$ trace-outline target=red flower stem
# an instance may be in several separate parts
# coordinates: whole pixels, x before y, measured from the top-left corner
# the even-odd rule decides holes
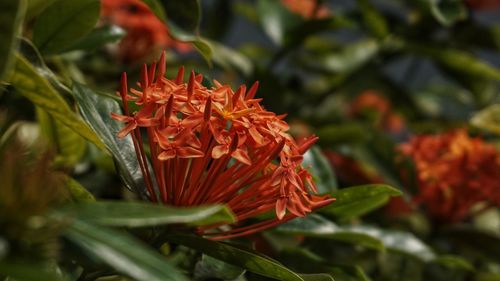
[[[141,133],[139,128],[136,128],[134,131],[138,146],[140,154],[140,159],[141,157],[142,161],[138,161],[143,164],[141,165],[144,178],[146,184],[146,188],[147,188],[150,194],[150,197],[153,202],[157,202],[157,198],[156,193],[153,186],[151,177],[147,163],[147,158],[145,153],[143,149],[143,143]]]

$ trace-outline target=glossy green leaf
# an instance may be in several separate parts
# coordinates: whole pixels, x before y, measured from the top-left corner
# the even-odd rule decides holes
[[[366,63],[374,58],[380,52],[380,45],[376,40],[370,39],[365,39],[363,40],[345,45],[340,51],[328,54],[324,56],[315,58],[311,58],[313,66],[325,71],[336,73],[346,73],[351,72],[359,68]]]
[[[435,259],[435,254],[431,248],[411,233],[407,232],[392,230],[386,230],[374,226],[364,225],[354,225],[350,226],[343,226],[343,229],[357,233],[369,235],[382,241],[386,249],[395,252],[409,256],[425,262],[431,261]]]
[[[308,249],[304,247],[294,247],[292,248],[287,248],[280,252],[280,258],[287,264],[298,270],[308,272],[326,272],[332,276],[337,281],[371,281],[361,267],[357,265],[344,265],[340,262],[333,261],[329,261]]]
[[[20,33],[26,6],[25,0],[5,0],[0,2],[0,37],[2,38],[0,41],[0,81],[9,76],[14,60],[13,50],[17,49],[18,41],[16,38]]]
[[[235,217],[227,207],[220,205],[189,207],[173,207],[141,202],[103,201],[84,204],[71,205],[61,210],[63,213],[77,217],[79,219],[107,226],[115,226],[138,227],[151,226],[165,224],[175,224],[208,225],[220,223],[231,223],[235,222]]]
[[[0,260],[0,276],[7,276],[16,280],[23,281],[36,281],[45,280],[58,281],[62,281],[66,280],[53,270],[50,266],[46,264],[34,263],[32,261],[28,261],[24,262],[20,261],[12,262],[14,261]]]
[[[293,28],[297,26],[303,21],[301,17],[293,13],[288,10],[282,5],[280,1],[270,0],[259,0],[257,3],[257,11],[261,25],[268,36],[278,45],[283,45],[285,41],[286,37],[286,33]]]
[[[226,243],[211,241],[196,236],[173,234],[166,236],[167,240],[177,244],[183,245],[202,252],[207,255],[233,265],[241,267],[251,272],[274,279],[285,281],[309,281],[318,280],[331,281],[334,279],[326,274],[300,275],[283,266],[278,262],[263,256],[250,250],[245,250],[238,248]]]
[[[55,165],[60,165],[66,167],[72,167],[78,163],[85,153],[86,149],[86,141],[78,134],[52,117],[45,111],[41,108],[37,108],[36,111],[38,123],[45,138],[50,141],[50,142],[55,149],[57,155],[55,159]]]
[[[74,82],[73,87],[73,92],[83,117],[100,138],[115,160],[115,165],[123,181],[127,188],[143,197],[147,197],[144,180],[136,155],[133,143],[130,135],[122,139],[117,137],[117,133],[121,130],[123,124],[111,118],[110,113],[113,112],[121,114],[121,109],[119,105],[115,100],[99,95],[84,85]]]
[[[471,122],[476,127],[490,131],[495,134],[500,135],[500,104],[494,104],[482,110],[477,113],[472,117]]]
[[[307,236],[327,238],[344,242],[356,245],[364,246],[373,249],[381,251],[384,250],[384,245],[380,239],[366,234],[347,230],[326,219],[325,218],[315,214],[311,214],[304,218],[296,218],[276,228],[277,231],[286,233],[303,235]]]
[[[213,41],[209,41],[210,48],[212,49],[212,60],[219,65],[224,69],[235,70],[247,77],[251,75],[254,67],[252,61],[244,55],[236,51],[217,42]]]
[[[83,249],[92,256],[107,264],[116,270],[137,280],[148,281],[164,281],[168,280],[177,281],[184,281],[188,279],[184,276],[161,255],[126,233],[103,227],[99,227],[82,221],[76,220],[66,230],[64,234],[69,240]]]
[[[323,154],[318,146],[314,146],[306,152],[303,159],[302,165],[307,168],[312,175],[318,190],[318,193],[321,194],[331,193],[337,190],[337,183],[335,175],[333,170],[330,164],[326,158]]]
[[[404,254],[426,262],[434,260],[435,256],[434,252],[425,244],[411,233],[406,232],[380,229],[374,226],[364,225],[344,225],[340,226],[316,214],[312,214],[304,218],[297,218],[278,227],[277,231],[314,237],[320,237],[333,239],[367,247],[377,250],[387,250]]]
[[[36,20],[33,30],[33,41],[42,54],[55,54],[68,48],[91,31],[96,24],[99,17],[100,7],[100,0],[75,0],[73,1],[57,1],[45,10]]]
[[[68,176],[66,178],[66,185],[69,191],[71,198],[74,202],[81,203],[86,203],[95,202],[96,200],[94,196],[84,187],[78,182],[74,179]]]
[[[364,185],[345,188],[332,193],[332,197],[336,198],[336,201],[326,207],[321,209],[321,213],[331,214],[344,219],[360,216],[369,212],[385,204],[391,196],[400,196],[402,192],[390,186],[382,184],[372,184],[370,185]]]
[[[17,89],[17,91],[27,98],[36,105],[48,112],[51,116],[66,126],[79,134],[99,147],[103,149],[103,144],[89,127],[81,120],[78,117],[69,107],[62,97],[55,90],[46,79],[39,75],[32,65],[29,64],[24,57],[16,54],[16,62],[15,71],[10,80],[11,84]]]
[[[233,280],[244,274],[245,270],[243,268],[232,265],[224,262],[203,254],[200,259],[196,264],[194,270],[194,279],[197,280],[217,279],[226,280]]]
[[[429,4],[432,15],[443,25],[448,26],[452,25],[457,22],[463,20],[467,18],[467,8],[464,2],[460,1],[452,0],[426,0]]]
[[[123,38],[126,34],[125,30],[117,26],[109,25],[94,28],[89,34],[88,34],[80,40],[72,45],[67,49],[63,50],[65,51],[80,50],[91,51],[103,46],[106,44],[116,42]]]

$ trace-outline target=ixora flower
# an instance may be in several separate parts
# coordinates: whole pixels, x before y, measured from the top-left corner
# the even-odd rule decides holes
[[[465,130],[457,130],[439,135],[423,135],[414,137],[407,143],[400,145],[400,151],[414,159],[417,172],[419,192],[415,198],[415,203],[424,205],[430,215],[438,221],[452,223],[460,221],[468,217],[472,207],[479,203],[486,204],[482,207],[500,206],[500,173],[500,154],[494,146],[486,144],[481,138],[470,138]]]
[[[235,213],[238,223],[223,231],[216,232],[217,225],[201,228],[200,232],[213,239],[224,239],[251,234],[285,222],[296,217],[302,217],[313,210],[333,202],[333,197],[315,195],[316,188],[309,172],[301,166],[303,155],[316,140],[315,136],[309,137],[298,145],[287,132],[288,126],[282,117],[266,110],[258,103],[262,100],[254,98],[259,84],[254,84],[248,91],[243,84],[236,91],[214,80],[214,87],[208,88],[202,85],[202,76],[191,72],[188,83],[183,82],[184,68],[180,68],[176,80],[165,79],[165,58],[163,54],[157,66],[154,62],[149,69],[144,65],[139,90],[133,89],[129,92],[125,72],[122,78],[121,93],[125,115],[112,113],[112,118],[127,123],[117,135],[121,138],[131,134],[146,183],[151,201],[178,206],[224,203]],[[276,217],[241,227],[241,221],[274,212]],[[147,135],[153,171],[146,169],[147,156],[145,152],[143,134]],[[129,100],[139,107],[133,114],[128,107]]]
[[[350,104],[349,113],[352,117],[363,117],[370,114],[376,113],[375,120],[378,126],[388,132],[396,134],[404,130],[405,125],[402,117],[398,114],[393,112],[391,103],[379,92],[372,90],[366,90],[356,97]]]
[[[121,27],[127,31],[127,35],[120,43],[118,52],[118,56],[125,62],[132,62],[147,58],[148,54],[154,53],[154,50],[161,50],[165,48],[172,48],[180,52],[188,52],[192,50],[191,44],[179,42],[174,39],[170,36],[166,25],[159,20],[143,1],[137,0],[101,0],[102,5],[101,14],[101,18],[106,21]]]
[[[323,4],[318,5],[316,0],[281,0],[282,4],[286,7],[292,12],[301,16],[307,19],[321,19],[329,17],[331,14],[327,6]]]

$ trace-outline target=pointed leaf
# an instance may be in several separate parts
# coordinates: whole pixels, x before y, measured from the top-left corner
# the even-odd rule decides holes
[[[111,25],[108,25],[95,28],[88,34],[72,45],[63,51],[81,50],[92,51],[109,43],[113,43],[118,41],[126,35],[126,31],[120,27]]]
[[[312,146],[304,155],[302,165],[309,170],[309,171],[313,176],[319,194],[331,193],[337,190],[337,183],[335,175],[332,167],[318,146]]]
[[[273,41],[275,43],[280,46],[284,44],[285,40],[285,34],[293,28],[299,25],[303,21],[301,17],[293,13],[288,10],[282,5],[280,1],[270,0],[259,0],[257,3],[257,11],[261,25],[266,33]]]
[[[102,143],[91,129],[85,125],[69,107],[62,97],[55,90],[46,79],[39,75],[32,65],[27,62],[25,58],[19,55],[16,55],[16,62],[15,71],[10,80],[11,84],[17,89],[17,91],[27,98],[36,105],[48,112],[51,116],[69,128],[76,132],[102,149],[104,148]]]
[[[82,221],[76,220],[65,232],[65,236],[92,256],[107,264],[116,270],[137,280],[146,281],[165,281],[169,280],[176,281],[187,281],[188,279],[184,276],[162,256],[131,236],[121,232],[108,228],[95,226]]]
[[[277,231],[297,235],[303,235],[313,237],[319,237],[332,239],[356,245],[364,246],[373,249],[381,251],[384,250],[384,246],[381,240],[365,234],[346,230],[342,227],[316,214],[311,214],[304,218],[296,218],[276,228]]]
[[[427,262],[435,259],[435,254],[428,246],[411,233],[399,231],[381,229],[373,226],[365,225],[347,225],[339,226],[328,220],[318,215],[313,214],[303,218],[295,219],[278,227],[277,230],[283,232],[306,235],[316,237],[322,237],[335,239],[366,246],[379,250],[385,249],[407,255],[421,260]]]
[[[0,81],[9,76],[14,60],[13,50],[17,49],[18,41],[16,38],[20,33],[26,7],[26,3],[25,0],[5,0],[0,2],[0,36],[2,39],[0,43]]]
[[[123,124],[111,118],[110,113],[114,112],[121,115],[121,109],[118,103],[114,100],[97,94],[93,91],[82,84],[74,82],[73,87],[73,92],[82,115],[89,125],[97,134],[114,158],[116,166],[120,176],[128,189],[135,192],[143,197],[147,196],[142,173],[136,157],[134,146],[130,135],[122,139],[117,137],[117,133],[121,130]]]
[[[364,185],[344,188],[332,193],[332,197],[336,198],[336,201],[326,207],[321,209],[322,213],[335,215],[337,217],[346,219],[360,216],[384,205],[391,196],[400,196],[402,192],[388,185],[380,184],[372,184],[370,185]]]
[[[192,207],[174,207],[158,205],[150,203],[136,202],[110,201],[100,201],[84,204],[70,205],[59,211],[67,215],[71,215],[83,220],[103,225],[110,226],[141,227],[168,224],[173,224],[208,225],[220,223],[231,223],[235,222],[235,217],[228,208],[223,205],[202,206]]]
[[[72,1],[58,1],[53,4],[43,11],[37,19],[33,28],[33,41],[42,54],[55,54],[66,49],[72,45],[78,40],[88,34],[96,24],[99,17],[100,7],[100,0],[74,0]]]
[[[477,113],[472,117],[471,122],[476,127],[490,131],[495,134],[500,135],[500,104],[494,104],[496,105],[491,105]]]
[[[279,280],[286,281],[306,281],[310,280],[333,281],[333,278],[326,274],[300,275],[283,266],[278,262],[254,252],[250,250],[245,250],[238,248],[226,243],[211,241],[199,237],[188,235],[171,234],[166,237],[167,240],[202,252],[217,259],[243,268],[254,273]]]

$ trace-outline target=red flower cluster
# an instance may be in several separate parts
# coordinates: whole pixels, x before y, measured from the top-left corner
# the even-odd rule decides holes
[[[500,0],[466,0],[466,3],[473,9],[478,10],[482,10],[495,9],[500,7]]]
[[[330,12],[327,6],[323,5],[317,6],[316,0],[281,0],[282,4],[286,7],[292,12],[296,14],[300,15],[304,18],[309,19],[321,19],[326,18],[330,16]]]
[[[126,115],[111,114],[114,119],[126,122],[126,126],[118,133],[118,137],[132,136],[151,201],[180,206],[190,206],[221,203],[227,204],[236,215],[238,222],[274,211],[277,217],[246,226],[233,225],[231,229],[221,232],[207,231],[218,227],[218,225],[206,227],[199,230],[213,239],[223,239],[251,234],[298,217],[303,217],[313,209],[326,205],[335,200],[326,196],[315,196],[316,188],[308,171],[301,166],[303,155],[310,146],[317,141],[317,136],[309,137],[299,146],[287,132],[288,126],[283,117],[265,110],[254,97],[259,83],[254,84],[249,90],[242,84],[235,93],[229,86],[214,81],[215,87],[207,88],[202,85],[202,76],[191,73],[188,84],[183,82],[184,68],[180,69],[175,80],[165,79],[165,63],[163,54],[157,68],[155,62],[149,69],[144,65],[140,84],[141,90],[131,89],[129,94],[125,73],[122,79],[121,97]],[[153,173],[149,172],[146,166],[147,159],[141,130],[148,135]],[[137,112],[131,113],[128,107],[128,101],[133,101],[139,108]]]
[[[393,112],[391,103],[379,93],[376,91],[371,90],[367,90],[355,98],[351,103],[349,111],[350,115],[354,117],[361,117],[368,113],[374,112],[377,113],[376,120],[377,125],[381,126],[385,130],[389,132],[396,133],[401,132],[405,126],[404,121],[401,116]]]
[[[481,138],[470,138],[465,130],[458,130],[440,135],[423,135],[414,137],[407,143],[401,145],[400,150],[406,155],[412,157],[416,165],[419,188],[419,193],[415,198],[416,203],[424,205],[431,216],[440,221],[453,223],[465,219],[470,213],[471,207],[482,201],[490,206],[500,205],[500,154],[495,147],[487,144]]]
[[[103,20],[124,28],[127,32],[126,37],[120,42],[119,49],[119,56],[123,61],[132,62],[146,58],[148,54],[154,53],[155,49],[159,51],[165,48],[173,48],[181,52],[187,52],[193,50],[190,44],[179,42],[169,36],[167,27],[152,12],[147,5],[140,0],[102,0],[101,16]]]

